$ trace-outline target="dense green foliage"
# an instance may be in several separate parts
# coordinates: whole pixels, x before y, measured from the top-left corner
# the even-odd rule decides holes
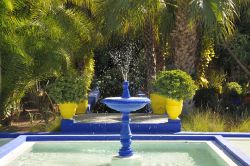
[[[214,108],[218,107],[219,101],[219,96],[216,89],[214,88],[201,88],[197,90],[194,96],[193,100],[196,107],[207,108],[205,107]]]
[[[207,1],[193,0],[144,0],[140,1],[132,0],[107,0],[103,1],[91,0],[0,0],[0,67],[1,71],[0,84],[0,121],[20,109],[22,104],[21,100],[25,100],[28,95],[32,93],[30,89],[36,89],[35,95],[39,95],[47,83],[56,80],[50,92],[56,102],[78,101],[87,95],[88,91],[91,87],[99,86],[101,97],[117,96],[121,94],[122,77],[117,66],[110,57],[110,51],[119,52],[125,46],[132,43],[136,45],[129,68],[128,77],[131,93],[134,97],[140,89],[148,95],[152,89],[151,83],[157,79],[155,86],[155,91],[171,98],[178,99],[187,99],[192,97],[197,89],[192,78],[180,71],[171,71],[159,72],[165,70],[180,69],[190,74],[200,88],[194,98],[196,107],[210,107],[214,109],[222,102],[223,109],[230,107],[233,112],[239,114],[240,104],[243,105],[242,109],[249,107],[250,103],[245,102],[245,95],[232,99],[225,91],[233,92],[237,94],[247,94],[250,90],[250,60],[249,56],[250,36],[250,23],[249,18],[250,0],[211,0]],[[73,70],[76,74],[72,80],[63,79],[62,75],[66,75]],[[102,104],[98,104],[98,110],[106,111]],[[233,81],[241,85],[231,84],[226,84]],[[61,94],[63,89],[71,90]],[[47,105],[41,101],[40,105]],[[35,100],[37,96],[29,99]],[[49,103],[49,107],[54,104]]]
[[[53,83],[48,86],[47,89],[49,95],[55,102],[59,104],[64,103],[70,102],[79,103],[79,102],[87,97],[87,91],[88,89],[83,85],[87,83],[86,82],[84,78],[84,76],[77,77],[75,74],[71,75],[60,77]]]
[[[180,100],[184,100],[192,98],[196,91],[197,87],[195,84],[194,80],[192,80],[191,76],[187,74],[187,73],[180,70],[173,70],[171,71],[164,71],[159,74],[159,76],[154,84],[154,88],[155,92],[160,94],[169,98]]]
[[[1,68],[1,93],[0,114],[2,115],[9,112],[14,103],[19,103],[21,98],[30,87],[34,86],[36,82],[43,81],[51,78],[60,76],[62,73],[66,73],[70,70],[75,69],[81,73],[87,72],[87,86],[89,87],[94,74],[93,71],[94,63],[92,50],[98,41],[94,38],[97,34],[93,27],[94,22],[88,12],[84,10],[79,10],[80,7],[89,9],[88,3],[75,1],[53,0],[40,1],[34,0],[29,1],[25,0],[19,0],[15,2],[8,0],[0,2],[0,40]]]
[[[241,95],[242,93],[242,89],[241,85],[240,85],[236,82],[231,82],[227,83],[224,89],[224,93],[226,94],[233,95]]]

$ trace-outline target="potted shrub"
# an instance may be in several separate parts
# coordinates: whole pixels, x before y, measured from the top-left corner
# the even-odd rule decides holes
[[[47,88],[49,96],[59,105],[59,109],[61,114],[64,119],[70,119],[75,115],[78,104],[79,103],[86,99],[86,90],[85,85],[84,87],[85,82],[84,78],[81,76],[72,75],[70,76],[66,76],[58,78],[54,83],[50,84]]]
[[[170,119],[177,119],[178,117],[181,113],[183,104],[183,100],[190,99],[192,98],[196,91],[197,87],[192,79],[190,75],[187,74],[187,73],[180,70],[173,70],[169,71],[162,71],[154,84],[154,89],[156,93],[163,96],[167,98],[166,101],[166,108],[168,115]]]

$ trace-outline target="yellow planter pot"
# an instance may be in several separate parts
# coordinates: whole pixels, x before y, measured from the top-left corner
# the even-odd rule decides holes
[[[180,114],[181,114],[183,105],[183,100],[180,100],[180,101],[168,98],[166,100],[166,108],[168,115],[169,119],[177,119]]]
[[[152,93],[151,95],[150,93],[151,105],[152,109],[154,114],[165,114],[166,112],[166,100],[167,98],[158,94],[154,93]]]
[[[75,103],[62,103],[64,104],[59,104],[59,108],[61,115],[64,119],[72,119],[76,112],[77,104]]]
[[[83,101],[79,103],[76,110],[76,114],[82,114],[86,113],[86,112],[88,105],[88,100],[83,100]]]

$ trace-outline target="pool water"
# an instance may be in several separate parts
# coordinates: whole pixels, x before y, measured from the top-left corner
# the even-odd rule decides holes
[[[0,146],[1,146],[7,143],[13,139],[5,138],[1,138],[0,141]]]
[[[67,166],[72,165],[76,166],[80,165],[89,166],[100,166],[117,165],[121,166],[124,165],[135,166],[139,165],[148,166],[184,166],[200,166],[198,165],[207,166],[221,166],[234,165],[232,161],[226,157],[227,162],[223,159],[221,154],[214,151],[214,149],[206,142],[188,142],[154,141],[134,141],[132,145],[137,158],[133,160],[131,159],[118,159],[113,156],[117,154],[120,147],[120,141],[83,141],[81,142],[37,142],[31,147],[9,164],[11,166],[35,166],[33,165],[46,166],[50,165],[57,166]]]

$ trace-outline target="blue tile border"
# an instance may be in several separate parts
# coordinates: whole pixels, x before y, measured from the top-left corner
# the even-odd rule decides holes
[[[81,132],[77,131],[79,132],[0,132],[0,138],[15,138],[21,135],[96,135],[96,133],[89,133]],[[165,134],[172,135],[209,135],[220,135],[224,137],[231,137],[238,138],[236,137],[246,138],[250,138],[250,133],[235,132],[231,133],[233,132],[175,132],[171,133],[160,133],[152,134],[154,133],[149,133],[147,134],[156,135],[167,135]],[[115,133],[110,133],[113,134]]]
[[[79,132],[89,134],[116,134],[120,133],[121,128],[121,124],[120,122],[116,123],[83,123],[77,122],[73,120],[63,119],[61,122],[61,131],[64,132]],[[131,132],[134,134],[166,134],[180,132],[181,130],[181,122],[178,118],[178,120],[173,120],[169,119],[167,123],[130,123]]]
[[[179,132],[174,134],[181,135],[220,135],[224,137],[237,137],[250,138],[250,133],[236,132]]]
[[[250,157],[247,156],[241,152],[237,150],[226,140],[221,136],[218,135],[214,136],[216,141],[216,143],[217,143],[231,155],[235,160],[240,162],[243,166],[249,166],[250,164]]]
[[[207,135],[220,135],[224,137],[231,137],[238,138],[236,137],[246,138],[250,138],[250,133],[235,132],[231,133],[233,132],[175,132],[171,133],[158,133],[152,134],[154,133],[149,133],[147,134],[156,135],[177,135],[202,135],[200,136]],[[77,131],[79,132],[0,132],[0,138],[15,138],[21,135],[97,135],[97,134],[98,133],[88,133]],[[113,133],[109,133],[113,135],[115,134]],[[105,133],[104,133],[105,135],[107,134]],[[98,134],[99,135],[101,135],[102,134]],[[114,133],[117,134],[119,133]],[[143,133],[138,133],[141,134]]]
[[[81,140],[88,141],[97,141],[116,140],[120,140],[120,135],[48,135],[38,136],[32,135],[34,136],[27,136],[27,141],[83,141]],[[190,136],[186,135],[185,136],[181,135],[133,135],[132,140],[181,140],[186,141],[184,140],[189,140],[200,141],[198,140],[205,141],[215,141],[215,137],[213,136],[202,136],[194,135]]]

